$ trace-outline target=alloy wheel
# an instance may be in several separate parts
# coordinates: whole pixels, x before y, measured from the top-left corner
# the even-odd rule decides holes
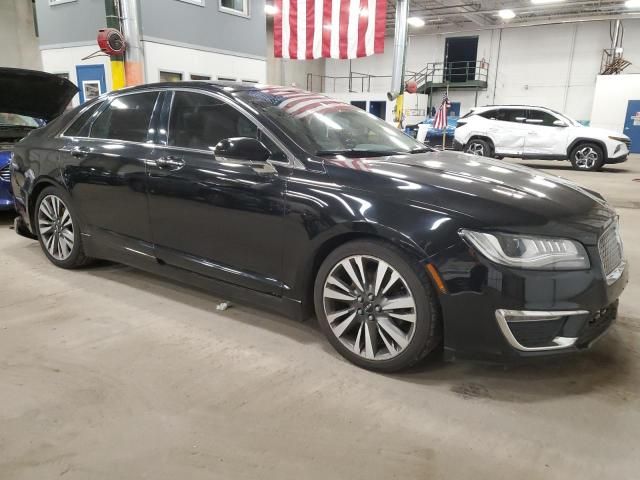
[[[472,142],[474,143],[469,144],[468,148],[467,149],[467,153],[478,156],[484,156],[484,146],[483,144]]]
[[[41,201],[38,213],[38,229],[44,245],[50,255],[58,261],[63,261],[69,258],[73,250],[74,244],[74,227],[71,215],[65,203],[57,195],[48,195]]]
[[[590,147],[584,147],[576,151],[575,156],[575,164],[578,168],[585,169],[592,169],[596,164],[599,158],[599,154],[594,148]]]
[[[415,332],[416,320],[416,303],[407,283],[397,270],[379,258],[366,255],[358,255],[345,258],[336,264],[328,275],[323,288],[323,302],[324,312],[332,332],[346,347],[361,357],[368,360],[386,360],[401,354],[410,343]]]

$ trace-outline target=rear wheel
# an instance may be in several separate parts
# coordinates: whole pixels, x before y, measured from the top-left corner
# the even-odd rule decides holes
[[[480,139],[471,139],[467,144],[464,151],[467,153],[478,156],[488,157],[492,157],[492,150],[491,146],[487,141]]]
[[[570,158],[573,168],[577,170],[592,171],[600,170],[604,164],[604,154],[602,148],[598,145],[594,143],[582,143],[574,148]]]
[[[357,365],[371,370],[390,372],[406,369],[423,358],[440,343],[440,317],[434,293],[424,270],[396,247],[375,241],[363,240],[351,242],[340,247],[330,254],[319,270],[315,286],[315,309],[322,330],[337,351],[346,358]]]
[[[63,268],[74,268],[82,266],[88,263],[90,259],[85,255],[82,246],[79,226],[68,195],[62,189],[55,187],[47,187],[41,192],[36,204],[35,215],[35,226],[37,235],[42,248],[48,259],[57,266]]]

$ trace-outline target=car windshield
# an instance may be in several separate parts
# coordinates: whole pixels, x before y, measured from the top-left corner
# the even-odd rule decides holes
[[[0,112],[0,127],[21,127],[36,128],[42,125],[42,121],[27,116],[9,113],[4,113]]]
[[[430,151],[423,145],[391,125],[358,108],[323,95],[303,91],[295,88],[273,87],[266,87],[262,89],[248,90],[236,92],[235,97],[257,110],[268,118],[279,128],[305,150],[315,155],[328,156],[341,154],[353,157],[384,155]]]

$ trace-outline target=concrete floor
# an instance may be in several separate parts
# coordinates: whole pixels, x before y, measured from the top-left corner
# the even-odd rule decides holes
[[[79,271],[65,271],[48,264],[37,243],[19,237],[9,228],[10,216],[0,218],[0,479],[162,479],[438,479],[638,479],[640,467],[640,278],[635,268],[630,283],[622,298],[618,324],[588,354],[531,366],[505,367],[460,361],[449,365],[438,360],[403,375],[376,375],[351,366],[335,353],[314,325],[302,324],[241,306],[217,313],[218,298],[120,265],[106,265]],[[628,256],[633,265],[640,265],[640,182],[640,155],[626,163],[596,174],[570,171],[566,163],[527,162],[601,191],[620,211]]]

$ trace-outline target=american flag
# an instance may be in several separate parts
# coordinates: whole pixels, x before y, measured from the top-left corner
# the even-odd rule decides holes
[[[253,91],[253,95],[282,109],[287,113],[298,118],[303,118],[316,113],[320,113],[324,114],[341,110],[347,110],[356,108],[342,102],[323,95],[309,92],[294,87],[266,86],[259,90]]]
[[[450,106],[450,105],[447,93],[445,92],[443,96],[442,102],[434,118],[433,124],[433,128],[439,130],[445,129],[447,125],[447,110]]]
[[[337,58],[342,59],[363,57],[384,52],[384,42],[387,0],[275,0],[276,12],[274,20],[274,57],[297,59]]]

